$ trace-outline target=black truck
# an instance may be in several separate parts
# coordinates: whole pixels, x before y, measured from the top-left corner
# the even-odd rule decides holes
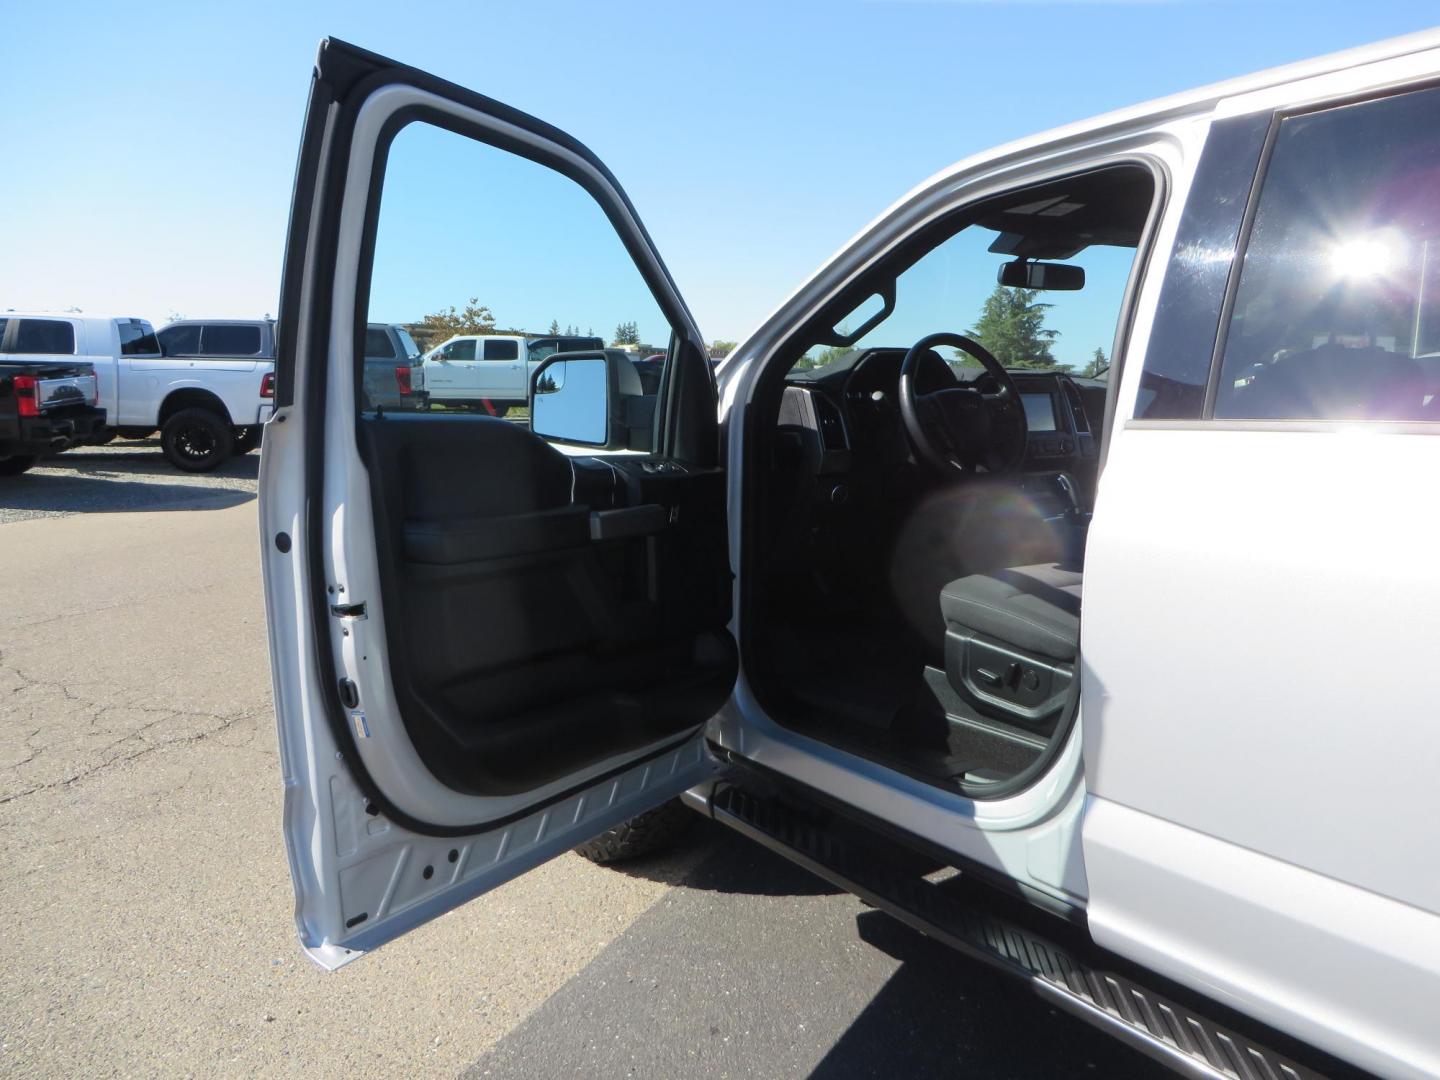
[[[105,425],[105,411],[98,407],[98,382],[92,365],[85,363],[41,363],[0,360],[0,477],[19,475],[33,466],[41,457],[58,452],[75,443],[87,441]]]

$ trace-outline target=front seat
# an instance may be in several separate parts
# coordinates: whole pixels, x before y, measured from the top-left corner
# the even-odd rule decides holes
[[[1079,647],[1082,576],[1078,568],[1052,562],[963,577],[944,587],[939,600],[946,626],[945,659],[947,678],[954,690],[983,715],[1033,728],[1050,729],[1067,700]]]

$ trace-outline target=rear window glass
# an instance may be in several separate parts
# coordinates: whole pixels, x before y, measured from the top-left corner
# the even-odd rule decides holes
[[[71,323],[61,320],[21,318],[17,320],[4,351],[14,353],[72,354],[76,351],[74,329]]]
[[[519,358],[518,342],[511,340],[486,340],[484,347],[484,360],[514,360]]]
[[[181,356],[197,354],[199,349],[200,326],[196,325],[171,326],[161,330],[158,335],[162,350],[166,355]]]
[[[1440,90],[1426,90],[1285,119],[1279,127],[1245,256],[1215,399],[1214,416],[1225,419],[1383,421],[1440,421],[1440,226]]]
[[[161,352],[158,340],[150,324],[140,320],[132,319],[130,320],[119,320],[117,324],[122,355],[155,355]]]
[[[201,336],[200,355],[211,356],[243,357],[256,355],[261,350],[261,332],[258,326],[213,324],[204,326]]]
[[[365,357],[390,359],[394,358],[394,350],[388,333],[382,329],[367,329],[365,339]]]

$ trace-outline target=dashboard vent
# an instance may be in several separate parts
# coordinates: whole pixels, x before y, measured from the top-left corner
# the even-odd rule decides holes
[[[823,448],[827,451],[843,451],[849,449],[842,417],[838,407],[828,398],[821,394],[812,392],[810,396]]]
[[[1077,387],[1067,380],[1062,379],[1061,383],[1073,415],[1077,433],[1089,433],[1090,430],[1081,395]]]

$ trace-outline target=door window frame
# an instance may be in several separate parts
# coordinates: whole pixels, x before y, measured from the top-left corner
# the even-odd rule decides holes
[[[658,410],[665,419],[658,451],[697,466],[719,465],[714,382],[698,330],[628,199],[603,164],[575,139],[532,117],[441,80],[346,48],[322,54],[307,113],[307,138],[301,150],[282,286],[276,421],[283,423],[290,406],[300,405],[305,487],[314,494],[306,506],[308,605],[325,718],[351,776],[380,814],[423,836],[456,836],[499,827],[674,749],[670,744],[616,755],[531,792],[513,796],[474,796],[449,789],[426,769],[406,734],[389,681],[388,663],[352,664],[356,636],[342,637],[330,608],[341,582],[382,615],[377,540],[367,529],[330,529],[337,513],[352,521],[373,519],[373,503],[359,440],[357,400],[364,368],[357,347],[365,330],[383,177],[390,141],[409,123],[421,120],[550,167],[581,184],[608,218],[672,329],[669,370]],[[369,702],[367,731],[357,737],[336,685],[342,659],[361,684],[361,699]],[[327,426],[345,424],[351,436],[341,453],[327,453]],[[676,422],[682,405],[690,409],[686,424]],[[335,252],[333,260],[317,260],[320,250]],[[370,650],[384,652],[372,636]]]
[[[947,219],[963,216],[989,201],[1080,175],[1127,167],[1146,169],[1154,182],[1151,204],[1117,312],[1105,416],[1113,421],[1134,325],[1147,287],[1158,235],[1171,212],[1172,177],[1166,161],[1152,149],[1164,137],[1155,124],[1106,145],[1081,147],[1070,153],[1040,160],[1023,160],[988,175],[955,178],[923,191],[873,228],[890,230],[882,246],[865,233],[827,269],[825,295],[805,305],[803,315],[785,317],[788,306],[772,318],[776,336],[763,344],[753,365],[759,369],[734,398],[749,403],[771,396],[778,403],[778,392],[800,347],[828,329],[875,288],[869,276],[899,250],[942,228]],[[763,410],[752,407],[744,414],[745,435],[738,466],[731,452],[731,468],[743,477],[739,494],[741,529],[736,609],[743,679],[766,720],[759,738],[818,745],[808,736],[790,728],[777,718],[785,713],[748,673],[757,670],[752,654],[759,636],[746,628],[756,620],[756,553],[764,539],[756,531],[763,514],[758,475],[764,468]],[[969,807],[968,816],[983,817],[973,807],[1026,804],[1045,814],[1054,809],[1047,793],[1058,768],[1078,767],[1077,730],[1072,712],[1067,730],[1060,727],[1035,762],[1016,777],[987,789],[986,798],[939,789],[921,780],[928,798]],[[872,765],[854,752],[824,743],[826,754],[896,778],[904,775],[887,765]],[[1098,450],[1098,466],[1102,476],[1113,430],[1108,422]],[[743,738],[730,724],[722,724],[722,745]],[[747,722],[746,746],[757,740],[753,715]],[[824,788],[830,781],[812,782],[797,773],[794,777]]]

